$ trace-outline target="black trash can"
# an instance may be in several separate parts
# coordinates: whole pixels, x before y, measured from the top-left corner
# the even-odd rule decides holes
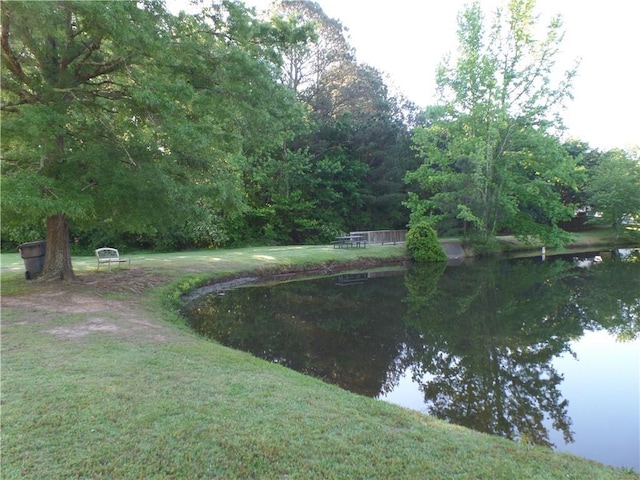
[[[24,277],[28,280],[35,278],[40,274],[44,266],[46,249],[46,241],[42,240],[24,243],[18,246],[18,249],[24,261],[26,271]]]

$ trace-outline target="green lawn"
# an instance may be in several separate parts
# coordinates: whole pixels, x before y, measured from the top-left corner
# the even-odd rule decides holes
[[[199,337],[186,328],[175,312],[177,293],[202,282],[205,278],[237,276],[247,272],[317,271],[324,274],[336,270],[341,263],[400,261],[404,253],[402,246],[375,246],[365,249],[335,250],[324,245],[132,255],[132,268],[96,273],[94,260],[89,257],[73,258],[82,283],[44,285],[23,280],[23,263],[17,254],[2,254],[2,479],[130,478],[157,479],[274,479],[291,478],[314,479],[624,479],[640,477],[634,473],[606,467],[580,458],[473,432],[378,400],[362,397]]]

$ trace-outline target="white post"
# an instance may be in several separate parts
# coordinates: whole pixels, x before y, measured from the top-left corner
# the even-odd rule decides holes
[[[544,261],[546,256],[546,250],[544,246],[543,246],[541,250],[541,255],[542,261]]]

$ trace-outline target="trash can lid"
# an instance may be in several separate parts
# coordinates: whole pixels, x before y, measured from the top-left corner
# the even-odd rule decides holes
[[[39,246],[46,243],[46,241],[44,240],[36,240],[38,241],[26,242],[18,246],[18,249],[24,248],[31,247]]]
[[[42,240],[37,241],[24,243],[18,246],[18,249],[23,259],[24,258],[30,258],[37,257],[45,255],[46,245],[46,241]]]

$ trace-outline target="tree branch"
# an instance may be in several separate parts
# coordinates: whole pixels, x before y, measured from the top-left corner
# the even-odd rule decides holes
[[[15,54],[14,54],[9,41],[10,23],[10,10],[5,8],[2,13],[2,33],[0,39],[3,55],[7,61],[9,68],[13,74],[21,80],[24,84],[29,85],[29,79],[25,74],[19,61]]]
[[[117,58],[112,61],[104,63],[98,65],[96,69],[89,73],[78,77],[77,78],[81,83],[85,83],[94,78],[114,72],[121,68],[125,64],[125,60],[122,58]]]

